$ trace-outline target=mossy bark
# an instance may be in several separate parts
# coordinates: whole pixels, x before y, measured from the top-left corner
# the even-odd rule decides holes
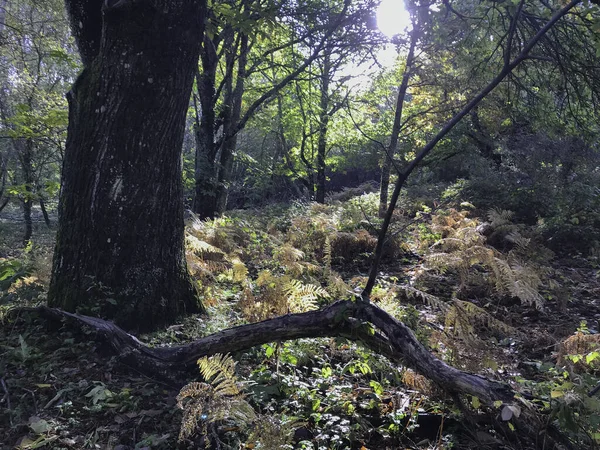
[[[48,304],[69,311],[85,311],[108,318],[129,329],[148,330],[169,322],[183,313],[202,310],[194,285],[188,274],[185,260],[181,152],[187,110],[202,37],[205,2],[192,0],[82,2],[73,0],[66,3],[74,26],[98,29],[97,25],[86,22],[91,17],[102,18],[101,36],[76,33],[85,68],[69,94],[69,126],[62,177],[58,232]],[[102,11],[85,11],[85,8],[99,8],[103,2]],[[100,45],[85,44],[82,39],[90,39]]]

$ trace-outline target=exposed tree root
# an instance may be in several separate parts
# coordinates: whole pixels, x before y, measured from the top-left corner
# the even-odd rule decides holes
[[[158,348],[149,347],[113,323],[101,319],[67,312],[43,306],[30,310],[50,320],[65,320],[78,327],[87,326],[95,332],[98,339],[110,345],[122,362],[149,375],[173,380],[175,374],[194,365],[198,358],[215,354],[241,351],[265,343],[311,337],[342,337],[361,342],[370,349],[416,370],[439,385],[445,392],[474,395],[489,405],[496,400],[509,401],[513,398],[513,391],[509,386],[474,374],[462,371],[448,365],[431,354],[416,338],[410,329],[375,305],[361,302],[339,301],[323,309],[297,314],[290,314],[257,323],[233,327],[184,345]],[[369,322],[381,332],[374,332],[365,322]]]

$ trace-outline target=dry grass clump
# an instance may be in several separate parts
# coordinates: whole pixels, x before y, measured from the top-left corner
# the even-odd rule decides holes
[[[337,233],[331,241],[331,257],[334,262],[343,263],[349,263],[360,257],[364,256],[364,254],[370,254],[375,248],[377,241],[377,239],[369,234],[366,230],[359,230],[354,233],[347,233],[345,232]]]

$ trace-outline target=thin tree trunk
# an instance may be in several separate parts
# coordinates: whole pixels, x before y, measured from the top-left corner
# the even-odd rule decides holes
[[[479,117],[478,109],[477,107],[472,110],[470,114],[473,131],[468,133],[468,136],[471,137],[477,146],[481,155],[485,158],[493,162],[498,169],[502,165],[502,156],[494,152],[494,142],[487,131],[484,129]]]
[[[48,214],[45,204],[44,200],[40,195],[39,199],[39,203],[43,216],[46,225],[49,229],[51,226],[51,221]]]
[[[31,214],[32,206],[32,202],[30,198],[27,198],[22,200],[23,217],[25,226],[25,229],[23,239],[23,246],[27,246],[31,239],[33,233],[32,218]]]
[[[326,180],[326,160],[327,136],[330,118],[329,111],[330,98],[329,91],[331,68],[330,53],[326,53],[324,59],[322,68],[320,92],[320,107],[319,126],[317,150],[317,179],[316,202],[325,204]]]
[[[183,199],[181,155],[186,115],[201,42],[206,3],[198,0],[166,0],[150,2],[123,0],[116,2],[87,2],[81,11],[79,2],[67,1],[85,68],[69,94],[69,123],[63,171],[56,247],[48,303],[66,310],[91,310],[129,328],[150,329],[169,322],[182,314],[199,310],[201,306],[186,266],[184,246]],[[97,27],[87,21],[102,17],[101,35],[93,34]]]
[[[26,141],[20,141],[20,153],[19,158],[21,163],[21,167],[25,189],[24,195],[22,199],[23,217],[24,218],[25,230],[23,240],[23,245],[27,246],[31,239],[33,233],[32,218],[31,214],[33,201],[33,177],[33,167],[32,142],[28,140]]]
[[[419,35],[417,24],[414,22],[410,37],[410,44],[404,71],[397,98],[395,115],[389,145],[385,154],[382,169],[380,187],[379,217],[384,217],[387,209],[388,193],[391,168],[397,149],[400,133],[402,126],[402,115],[404,103],[409,83],[415,63],[415,50]]]
[[[228,188],[231,178],[233,164],[234,154],[237,144],[237,135],[236,129],[241,117],[241,110],[246,74],[246,70],[249,47],[248,34],[242,34],[240,38],[237,77],[235,87],[231,93],[226,95],[226,102],[230,109],[230,111],[224,126],[224,139],[221,151],[221,156],[220,161],[221,165],[219,173],[217,189],[217,213],[222,213],[226,210],[228,194]]]
[[[197,95],[201,108],[199,109],[196,101],[196,119],[195,130],[196,146],[195,169],[195,192],[193,204],[193,209],[202,219],[214,217],[216,210],[217,167],[216,163],[217,149],[215,139],[215,91],[216,73],[218,61],[214,42],[205,35],[201,52],[202,74],[198,70],[196,75]]]

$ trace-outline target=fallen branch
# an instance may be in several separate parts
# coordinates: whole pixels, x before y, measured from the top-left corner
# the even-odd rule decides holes
[[[513,391],[507,385],[487,379],[478,375],[461,371],[448,365],[431,354],[417,339],[410,329],[376,306],[361,302],[339,301],[323,309],[297,314],[290,314],[261,322],[230,328],[184,345],[154,348],[146,345],[133,336],[111,322],[96,318],[67,312],[43,306],[30,310],[50,320],[65,320],[79,328],[86,326],[94,331],[97,339],[109,344],[122,362],[147,374],[173,380],[175,373],[192,368],[200,357],[241,351],[270,342],[316,337],[343,337],[360,342],[375,352],[415,369],[449,393],[470,394],[489,404],[497,400],[508,401],[513,398]],[[381,331],[373,333],[364,322],[365,318]]]

